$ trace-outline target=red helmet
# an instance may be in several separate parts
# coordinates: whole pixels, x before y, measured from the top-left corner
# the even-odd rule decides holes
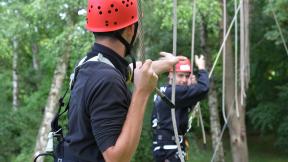
[[[87,14],[87,18],[86,20],[87,22],[86,27],[89,31],[96,32],[106,32],[115,31],[136,23],[138,20],[138,5],[137,0],[88,0]]]
[[[175,71],[178,72],[191,72],[191,63],[190,61],[186,56],[184,60],[180,60],[175,66]],[[174,69],[170,69],[170,72],[174,71],[172,70]]]

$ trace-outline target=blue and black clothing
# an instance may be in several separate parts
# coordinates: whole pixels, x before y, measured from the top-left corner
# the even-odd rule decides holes
[[[177,154],[178,153],[176,144],[175,142],[170,108],[163,102],[159,96],[155,96],[154,101],[154,108],[152,114],[152,120],[151,118],[153,133],[153,153],[154,159],[158,162],[163,162],[168,159],[171,162],[181,161],[180,160]],[[191,85],[176,85],[175,102],[175,112],[177,124],[178,131],[183,152],[185,153],[185,146],[183,140],[184,136],[187,131],[188,127],[188,115],[192,110],[193,106],[199,101],[203,99],[207,95],[209,88],[209,81],[208,74],[206,70],[199,70],[199,75],[197,80],[197,84]],[[172,85],[167,85],[160,88],[161,91],[169,98],[171,98],[172,90]]]
[[[97,62],[93,61],[84,63],[79,70],[75,83],[72,90],[68,115],[68,134],[64,137],[63,148],[61,158],[63,162],[105,162],[102,154],[105,150],[115,144],[122,129],[130,105],[131,97],[131,93],[126,84],[127,77],[129,72],[128,67],[128,62],[112,50],[102,45],[95,43],[91,51],[87,55],[87,60],[99,54],[101,54],[111,62],[114,66],[112,66],[103,62]]]

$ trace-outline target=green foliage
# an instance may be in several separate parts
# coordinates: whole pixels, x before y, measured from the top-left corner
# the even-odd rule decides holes
[[[248,114],[252,121],[253,125],[257,128],[258,128],[263,132],[268,132],[275,129],[276,127],[279,123],[280,122],[278,117],[281,113],[280,109],[278,109],[277,105],[274,104],[269,102],[270,103],[266,103],[264,102],[262,103],[261,103],[255,108],[250,111],[249,112]],[[276,109],[277,111],[274,110]]]
[[[76,13],[81,9],[85,9],[87,1],[73,0],[59,0],[55,1],[35,0],[18,1],[14,0],[3,0],[0,4],[1,23],[0,30],[0,123],[0,161],[7,162],[14,161],[19,162],[31,160],[39,125],[42,120],[43,111],[46,103],[54,71],[59,57],[69,48],[71,49],[71,56],[68,73],[72,71],[75,64],[90,48],[94,40],[93,36],[85,30],[85,16],[80,16]],[[287,79],[288,71],[287,56],[283,47],[282,42],[271,11],[274,9],[286,40],[288,33],[287,27],[288,17],[288,0],[275,0],[270,3],[266,1],[252,1],[251,14],[251,82],[248,94],[248,101],[247,106],[249,127],[252,127],[264,134],[273,134],[277,137],[275,145],[283,150],[287,151],[288,123],[287,113],[288,97],[288,88]],[[164,0],[143,2],[144,14],[145,53],[147,58],[157,59],[160,51],[172,52],[172,6],[172,1]],[[195,54],[202,53],[200,45],[200,21],[208,25],[208,46],[211,50],[212,59],[219,48],[219,23],[221,12],[218,1],[202,0],[197,2]],[[191,47],[192,1],[182,0],[178,2],[177,54],[189,56]],[[145,118],[140,144],[134,157],[133,161],[152,161],[151,144],[150,114],[152,106],[150,102]],[[18,112],[12,111],[12,59],[15,51],[19,54],[18,66],[20,89],[20,104]],[[193,161],[209,161],[210,152],[203,152],[198,150],[197,137],[193,137],[192,143],[193,153]],[[221,93],[221,65],[216,67],[215,73],[216,86]],[[37,55],[39,62],[39,70],[34,69],[32,65],[33,53],[32,46],[37,46]],[[206,128],[209,128],[209,115],[204,102],[202,111]],[[12,45],[12,40],[16,40],[20,46],[15,50]],[[166,75],[161,75],[160,84],[166,82]],[[200,132],[199,128],[193,128],[193,132]],[[68,86],[66,82],[64,87]]]
[[[152,134],[151,130],[150,125],[145,125],[147,126],[144,126],[142,131],[141,138],[139,144],[139,145],[135,154],[133,157],[132,162],[136,162],[140,161],[142,162],[147,161],[153,161],[152,152]]]
[[[1,113],[1,125],[0,136],[1,140],[0,144],[1,158],[6,159],[3,161],[12,161],[11,158],[22,153],[23,149],[26,152],[30,150],[30,154],[32,149],[35,143],[35,135],[37,135],[37,129],[33,129],[33,128],[38,127],[39,120],[41,119],[41,114],[39,110],[38,111],[33,110],[33,107],[29,107],[31,108],[22,109],[16,112],[12,112],[7,109],[0,109]],[[23,154],[26,156],[26,161],[30,160],[31,156],[31,155],[27,154]],[[36,118],[31,116],[31,111],[36,117]]]
[[[1,18],[0,35],[0,41],[1,45],[0,52],[0,78],[1,84],[0,89],[2,93],[0,95],[0,110],[1,114],[0,143],[1,150],[0,161],[14,161],[16,162],[31,161],[39,126],[41,122],[44,108],[50,88],[54,70],[59,57],[71,46],[71,66],[74,67],[75,62],[87,52],[93,37],[88,37],[88,32],[84,31],[85,16],[77,16],[78,10],[86,7],[84,1],[61,0],[57,1],[28,0],[26,1],[9,1],[1,2],[0,7]],[[12,112],[12,60],[13,52],[17,52],[19,56],[17,70],[19,75],[20,103],[19,110]],[[34,69],[32,65],[32,46],[36,46],[38,50],[36,54],[39,61],[39,70]],[[13,49],[12,44],[13,39],[17,41],[19,45],[17,49]],[[68,39],[72,40],[70,44],[66,44]],[[72,70],[70,67],[69,74]]]
[[[288,14],[287,16],[288,1],[286,0],[279,0],[275,1],[271,1],[271,3],[268,3],[264,10],[264,14],[269,15],[272,19],[273,17],[273,10],[279,22],[279,24],[284,35],[284,38],[287,38],[288,32],[287,28],[285,28],[288,24]],[[270,25],[270,29],[265,35],[265,37],[269,40],[275,41],[275,44],[278,45],[283,44],[283,43],[281,39],[279,31],[275,23],[271,27]],[[286,40],[287,42],[287,39]]]
[[[254,3],[255,9],[252,15],[252,19],[255,20],[251,26],[251,67],[252,85],[251,83],[248,98],[248,120],[251,121],[253,127],[260,131],[263,134],[274,134],[277,138],[275,144],[283,151],[287,151],[287,142],[283,141],[287,138],[287,99],[288,95],[287,90],[288,90],[287,79],[288,69],[286,62],[287,58],[283,45],[279,45],[282,40],[279,36],[279,32],[275,25],[276,25],[271,12],[273,10],[277,11],[276,14],[279,19],[280,26],[287,23],[287,13],[283,12],[283,11],[287,10],[287,0],[279,0],[272,3],[268,3],[264,1],[255,1]],[[287,35],[285,28],[282,28],[285,36]],[[265,34],[265,37],[262,35]]]

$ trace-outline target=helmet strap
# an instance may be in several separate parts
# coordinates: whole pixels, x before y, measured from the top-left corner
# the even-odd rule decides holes
[[[132,60],[133,70],[132,71],[131,82],[134,82],[134,73],[136,66],[136,61],[133,55],[128,55],[130,56]]]
[[[127,40],[123,38],[121,34],[118,32],[114,32],[114,36],[125,46],[125,57],[131,54],[130,51],[131,53],[131,49],[133,45],[137,35],[138,26],[138,22],[135,23],[134,33],[131,41],[130,44],[129,44]]]

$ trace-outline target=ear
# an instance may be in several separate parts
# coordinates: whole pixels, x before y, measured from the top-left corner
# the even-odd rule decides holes
[[[122,34],[122,35],[126,40],[130,42],[134,33],[134,28],[135,28],[134,24],[131,25],[125,28]]]
[[[129,26],[128,25],[128,30],[130,34],[134,34],[135,25],[133,24]]]

